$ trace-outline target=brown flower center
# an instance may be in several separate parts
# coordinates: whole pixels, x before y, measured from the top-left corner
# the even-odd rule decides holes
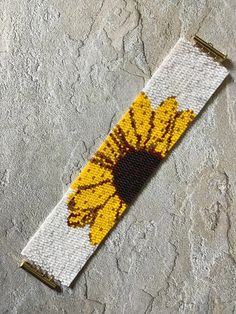
[[[116,188],[118,194],[126,204],[130,204],[134,199],[140,191],[149,178],[151,174],[155,171],[160,162],[160,159],[145,150],[140,150],[136,151],[129,151],[125,156],[120,158],[117,163],[114,169],[113,174],[113,181]]]

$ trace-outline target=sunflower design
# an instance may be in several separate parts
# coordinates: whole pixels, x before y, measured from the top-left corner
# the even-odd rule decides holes
[[[75,228],[79,227],[82,228],[86,225],[90,225],[90,241],[92,245],[98,245],[116,223],[127,207],[133,200],[162,160],[187,128],[196,115],[192,110],[188,110],[178,111],[178,104],[175,97],[169,97],[158,106],[156,110],[152,109],[150,101],[143,91],[137,97],[129,109],[121,119],[89,162],[75,181],[71,185],[72,192],[68,197],[68,206],[69,212],[68,225]]]

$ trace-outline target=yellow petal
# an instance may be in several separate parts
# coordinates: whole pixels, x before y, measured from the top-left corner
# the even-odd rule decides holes
[[[110,169],[99,166],[99,164],[91,163],[93,162],[88,162],[88,163],[77,178],[74,181],[71,185],[71,188],[76,191],[80,188],[78,187],[88,186],[92,184],[98,184],[103,181],[108,180],[112,180],[113,177],[112,172]]]
[[[154,126],[150,140],[147,145],[149,149],[154,151],[155,153],[165,157],[169,151],[187,128],[189,124],[193,119],[196,116],[192,110],[178,111],[178,104],[174,97],[172,97],[167,99],[157,108],[154,121]]]
[[[138,139],[137,138],[136,133],[135,135],[135,130],[132,125],[130,113],[131,110],[129,109],[123,116],[121,119],[118,123],[118,124],[124,132],[126,139],[130,146],[134,148],[136,147]]]
[[[120,199],[117,195],[115,195],[109,200],[103,208],[99,210],[98,214],[95,219],[90,228],[90,240],[93,245],[97,245],[101,242],[116,223],[118,219],[121,214],[120,212],[125,210],[126,206]]]
[[[171,140],[168,146],[168,152],[178,140],[188,127],[191,122],[192,122],[196,115],[192,110],[187,110],[179,113],[176,118],[172,129],[171,132]]]
[[[100,147],[95,155],[100,156],[98,155],[104,156],[104,158],[100,157],[100,161],[101,160],[106,164],[109,166],[110,165],[115,165],[116,162],[119,158],[121,154],[121,151],[119,146],[113,139],[113,137],[116,137],[113,130],[107,137],[106,139]]]
[[[147,143],[147,147],[148,149],[153,151],[163,157],[166,155],[167,148],[169,144],[170,137],[169,130],[174,122],[175,117],[177,113],[178,104],[177,103],[174,96],[169,98],[167,98],[164,102],[160,104],[156,110],[154,119],[153,120],[153,127],[151,132],[150,139]]]
[[[136,135],[138,141],[137,145],[139,146],[136,148],[145,148],[145,145],[148,139],[148,136],[150,136],[149,132],[151,128],[152,124],[152,121],[154,117],[154,112],[151,107],[151,103],[150,101],[144,93],[140,93],[136,99],[135,100],[130,109],[130,113],[129,114],[131,119],[131,123]]]
[[[75,210],[77,209],[82,210],[95,209],[104,204],[116,191],[115,187],[109,182],[105,183],[101,183],[94,187],[89,188],[84,190],[79,190],[76,194],[72,192],[72,196],[69,196],[70,201],[68,205],[70,210]],[[73,202],[72,207],[71,204],[72,200]]]
[[[68,218],[68,224],[69,226],[78,227],[83,227],[87,224],[90,224],[92,221],[94,217],[92,212],[90,210],[84,211],[80,210],[76,210],[72,212],[71,212]]]
[[[172,98],[167,98],[156,110],[154,119],[153,124],[153,130],[152,128],[150,139],[147,144],[147,148],[152,147],[160,146],[160,143],[162,143],[165,135],[167,134],[167,129],[173,121],[174,118],[177,112],[177,103],[174,97],[170,97]],[[160,150],[159,148],[158,151]]]

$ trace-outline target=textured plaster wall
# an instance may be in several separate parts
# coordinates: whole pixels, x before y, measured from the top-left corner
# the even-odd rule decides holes
[[[146,1],[124,0],[66,0],[0,0],[0,200],[0,313],[34,314],[41,313],[104,313],[109,314],[132,313],[208,313],[221,314],[236,313],[236,110],[235,65],[236,57],[236,0],[152,0]],[[212,42],[232,57],[231,76],[213,98],[200,117],[171,155],[163,164],[157,174],[103,246],[88,264],[72,288],[57,294],[18,268],[21,250],[47,215],[60,199],[68,185],[98,146],[167,53],[181,35],[192,35],[196,33]]]

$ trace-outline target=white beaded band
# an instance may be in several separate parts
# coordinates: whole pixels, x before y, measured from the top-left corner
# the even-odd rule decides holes
[[[164,158],[188,126],[222,82],[229,72],[225,68],[185,39],[180,39],[146,85],[143,90],[88,164],[71,186],[69,190],[60,202],[52,211],[22,251],[22,255],[35,265],[50,274],[63,285],[69,286],[92,254],[121,216],[147,178],[146,173],[150,174],[160,160]]]

